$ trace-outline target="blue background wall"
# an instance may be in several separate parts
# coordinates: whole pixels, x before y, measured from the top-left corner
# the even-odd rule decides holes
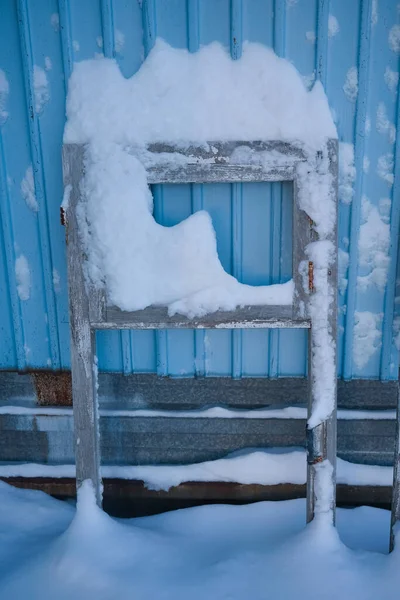
[[[343,377],[396,378],[398,358],[393,339],[393,320],[400,199],[398,178],[391,182],[399,157],[400,140],[394,127],[377,125],[377,107],[384,102],[388,122],[396,126],[399,117],[397,83],[385,84],[385,73],[399,71],[400,33],[398,1],[392,0],[151,0],[0,0],[0,68],[8,81],[8,93],[0,71],[0,256],[0,369],[69,368],[69,344],[64,231],[59,222],[59,208],[62,198],[61,144],[64,123],[66,86],[74,62],[102,53],[117,60],[125,77],[135,73],[158,35],[174,46],[196,51],[201,45],[218,39],[238,59],[244,40],[261,42],[292,61],[309,84],[317,76],[325,86],[337,125],[340,140],[354,144],[356,173],[353,202],[341,202],[339,240],[344,268],[341,276],[349,281],[339,295],[339,372]],[[219,251],[224,267],[244,282],[254,284],[278,282],[291,274],[291,189],[289,185],[248,184],[231,186],[225,185],[159,186],[154,189],[156,219],[170,226],[201,207],[210,211],[217,233]],[[238,332],[103,332],[98,335],[98,354],[102,370],[156,372],[162,375],[189,376],[196,374],[246,376],[297,376],[306,373],[306,335],[304,331],[254,331]],[[390,259],[387,285],[380,288],[372,284],[365,289],[358,284],[358,277],[368,275],[372,268],[358,264],[358,247],[363,195],[378,209],[383,224],[390,220],[391,243],[386,253]],[[353,359],[355,312],[373,312],[376,321],[375,350],[365,365],[358,367]],[[14,262],[24,255],[30,268],[29,298],[18,290]],[[21,185],[31,164],[38,212],[28,206]],[[352,99],[344,89],[349,68],[358,74],[358,93]],[[35,100],[35,76],[46,80],[40,107]],[[388,168],[386,180],[378,174],[379,157],[386,157]]]

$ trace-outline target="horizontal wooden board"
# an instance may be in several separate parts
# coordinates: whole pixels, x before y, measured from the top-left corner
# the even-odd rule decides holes
[[[305,154],[300,146],[280,141],[271,141],[267,142],[259,141],[234,141],[230,142],[209,142],[200,146],[194,146],[184,147],[166,143],[151,144],[147,149],[144,164],[148,163],[148,179],[150,183],[199,183],[283,181],[294,180],[297,163],[305,160]],[[240,156],[236,153],[240,149],[242,157],[244,151],[245,155],[263,153],[263,158],[258,165],[253,165],[240,161]],[[270,155],[266,161],[266,152]]]
[[[281,484],[273,486],[266,486],[255,484],[242,484],[226,482],[185,482],[167,491],[147,489],[141,480],[104,479],[104,508],[108,513],[120,517],[131,517],[146,516],[172,510],[207,504],[227,503],[232,504],[242,504],[260,501],[277,501],[305,497],[306,492],[305,485],[291,484]],[[357,486],[338,484],[336,489],[338,506],[370,505],[389,509],[391,497],[391,487]],[[75,479],[31,478],[12,477],[0,479],[19,488],[40,490],[52,495],[63,498],[70,498],[76,495]]]
[[[164,183],[171,184],[194,183],[221,183],[268,182],[291,181],[295,178],[295,166],[293,163],[287,165],[253,166],[249,165],[211,164],[189,164],[182,167],[174,164],[170,166],[166,165],[155,166],[148,169],[148,183],[153,184]]]
[[[253,329],[260,328],[310,328],[310,323],[308,319],[301,320],[293,318],[293,307],[289,305],[281,306],[271,306],[246,306],[233,311],[217,311],[202,317],[189,318],[181,315],[168,316],[168,308],[153,306],[143,310],[131,312],[123,311],[116,307],[109,307],[105,309],[104,320],[90,324],[96,329],[173,329],[177,328],[192,329],[232,329],[249,328]]]

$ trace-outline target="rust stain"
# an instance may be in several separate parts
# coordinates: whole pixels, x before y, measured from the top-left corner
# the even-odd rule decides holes
[[[32,376],[36,394],[37,403],[41,406],[72,406],[72,393],[71,374],[68,372],[33,372]]]
[[[309,261],[308,266],[308,276],[309,290],[310,292],[314,292],[314,267],[313,262]]]

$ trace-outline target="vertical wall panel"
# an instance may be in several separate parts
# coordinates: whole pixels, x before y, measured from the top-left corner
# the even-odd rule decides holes
[[[398,38],[399,14],[394,0],[296,0],[142,0],[43,0],[39,5],[31,0],[3,0],[0,23],[0,68],[6,77],[10,90],[1,98],[9,115],[0,121],[0,253],[0,368],[69,368],[69,348],[64,233],[59,221],[59,206],[63,193],[60,154],[64,121],[66,84],[74,62],[102,55],[116,59],[125,77],[133,76],[159,36],[174,46],[195,52],[203,45],[217,40],[237,59],[246,40],[272,46],[278,54],[293,62],[309,88],[317,78],[324,83],[341,142],[355,147],[354,196],[341,192],[339,217],[340,276],[339,301],[339,373],[345,377],[368,377],[388,379],[397,377],[398,355],[393,330],[393,318],[397,329],[399,301],[395,305],[400,195],[394,174],[399,164]],[[217,236],[218,251],[225,269],[246,283],[258,285],[286,281],[291,275],[291,185],[232,185],[154,186],[155,218],[170,227],[198,209],[210,210]],[[305,331],[169,332],[102,332],[97,335],[100,367],[105,370],[128,372],[157,372],[161,375],[296,376],[306,373],[307,357]],[[380,257],[359,245],[372,222],[379,229]]]

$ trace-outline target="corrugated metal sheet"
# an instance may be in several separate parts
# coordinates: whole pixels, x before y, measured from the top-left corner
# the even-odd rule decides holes
[[[0,369],[69,368],[69,356],[64,231],[59,222],[59,205],[63,194],[60,152],[64,121],[66,85],[73,63],[102,53],[115,57],[126,77],[136,72],[158,35],[174,46],[196,51],[201,45],[218,39],[238,59],[244,40],[264,43],[292,61],[309,84],[317,76],[324,83],[338,126],[340,140],[355,144],[356,170],[354,201],[340,204],[340,245],[344,267],[349,254],[349,267],[342,277],[349,280],[339,296],[340,372],[345,378],[362,377],[389,379],[397,376],[398,359],[392,332],[395,291],[400,199],[399,178],[390,184],[399,159],[398,118],[398,84],[400,33],[398,2],[392,0],[149,0],[141,2],[133,0],[0,0],[0,67],[6,78],[0,78],[0,189],[1,193],[0,342]],[[250,376],[302,375],[306,368],[306,333],[293,331],[197,332],[179,331],[171,332],[104,332],[98,335],[98,351],[101,369],[128,372],[157,372],[162,375],[189,376],[196,374]],[[230,185],[157,186],[154,190],[156,219],[170,226],[201,207],[210,211],[216,228],[220,256],[225,268],[249,284],[277,282],[290,275],[291,236],[290,185],[247,184],[231,186]],[[383,222],[391,222],[390,262],[387,286],[360,286],[359,277],[367,275],[372,268],[358,264],[358,241],[365,216],[362,212],[363,196],[377,208]],[[356,366],[352,351],[356,311],[376,314],[375,351],[364,366]],[[24,256],[29,267],[29,280],[15,265],[24,266]],[[32,166],[34,197],[29,194],[29,170]],[[350,75],[356,85],[345,87]]]

